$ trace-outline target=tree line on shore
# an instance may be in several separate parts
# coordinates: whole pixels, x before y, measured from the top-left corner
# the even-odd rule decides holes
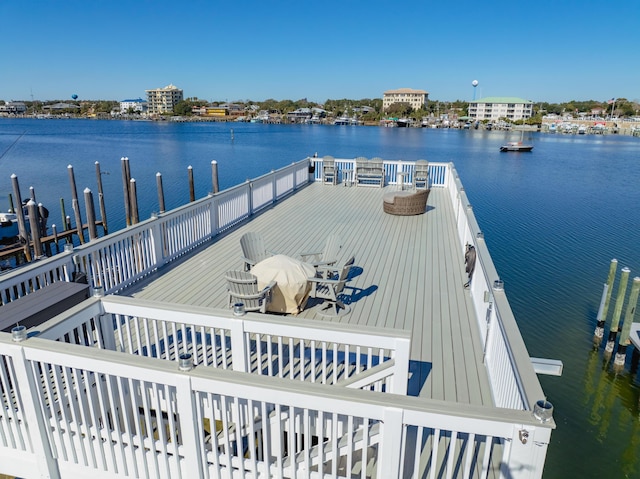
[[[378,121],[389,116],[419,119],[431,116],[439,117],[444,114],[463,116],[468,112],[469,102],[461,100],[450,101],[430,100],[419,110],[413,110],[408,103],[395,103],[384,111],[382,99],[378,98],[350,99],[328,99],[323,103],[311,102],[305,98],[295,101],[287,99],[283,100],[268,99],[263,101],[239,100],[231,103],[247,111],[253,109],[277,112],[284,115],[301,108],[319,108],[325,111],[328,116],[338,116],[343,115],[356,116],[363,121]],[[543,116],[547,114],[576,114],[580,112],[591,112],[599,109],[609,115],[621,117],[637,117],[640,110],[640,103],[619,97],[615,102],[590,100],[583,101],[573,100],[562,103],[534,102],[534,116],[527,123],[541,123]],[[119,110],[119,101],[107,100],[73,100],[63,102],[81,108],[68,111],[60,110],[59,113],[71,114],[75,116],[106,115]],[[184,100],[175,105],[172,115],[191,116],[193,107],[204,106],[219,106],[228,102],[216,101],[211,102],[193,97]],[[39,114],[46,111],[44,107],[61,101],[23,101],[29,114]],[[368,107],[364,113],[363,107]]]

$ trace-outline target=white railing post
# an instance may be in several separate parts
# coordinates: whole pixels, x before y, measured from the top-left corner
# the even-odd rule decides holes
[[[19,388],[20,397],[22,401],[24,416],[37,467],[40,472],[40,477],[46,477],[56,479],[61,477],[53,451],[54,447],[47,432],[50,426],[42,415],[41,410],[37,402],[41,395],[40,390],[29,367],[23,347],[20,347],[16,354],[11,355],[19,387],[28,385],[27,389]]]
[[[396,340],[395,351],[395,361],[394,372],[392,378],[392,388],[391,392],[396,394],[407,395],[410,354],[410,338],[399,338]]]
[[[506,441],[502,463],[502,467],[508,470],[501,470],[501,477],[513,479],[540,479],[542,476],[545,458],[550,437],[551,428],[539,428],[521,425],[514,425],[513,432],[511,439]]]
[[[239,319],[233,323],[230,329],[232,359],[233,371],[248,372],[248,359],[251,353],[250,351],[246,351],[245,332],[245,327],[244,320]]]
[[[162,221],[156,215],[151,229],[151,240],[153,244],[154,263],[156,267],[160,267],[164,262],[164,236],[162,233]]]
[[[182,376],[176,381],[176,395],[177,409],[182,437],[184,456],[183,460],[177,460],[181,465],[182,477],[189,478],[195,478],[204,477],[203,464],[203,459],[207,453],[203,448],[199,436],[202,425],[198,423],[195,413],[195,400],[190,377],[185,371]]]
[[[272,203],[276,203],[278,194],[277,193],[277,180],[276,175],[274,170],[271,171],[272,192]]]
[[[403,408],[388,407],[384,410],[382,438],[378,455],[378,477],[390,479],[400,479],[400,475],[402,439],[404,416]],[[368,431],[364,431],[363,434],[368,434]]]
[[[210,198],[210,211],[211,233],[211,238],[215,237],[219,232],[219,217],[218,200],[216,195],[212,194]]]
[[[247,179],[245,185],[246,183],[246,188],[245,193],[247,196],[247,213],[250,218],[253,214],[253,185],[251,181]]]

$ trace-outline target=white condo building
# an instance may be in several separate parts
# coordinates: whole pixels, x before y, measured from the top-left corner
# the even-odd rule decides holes
[[[183,92],[184,91],[171,84],[163,88],[151,90],[146,90],[147,96],[148,111],[150,115],[166,113],[172,113],[175,105],[179,102],[183,100]]]
[[[475,120],[487,120],[496,121],[501,118],[505,118],[512,121],[530,118],[533,116],[533,101],[515,97],[486,97],[470,102],[468,116]]]
[[[383,110],[385,110],[395,103],[407,103],[411,105],[412,109],[416,110],[424,106],[428,98],[428,92],[423,90],[418,90],[407,88],[401,88],[401,89],[385,91],[383,95]]]
[[[125,114],[129,112],[130,110],[134,112],[138,112],[142,113],[146,110],[147,102],[140,98],[136,99],[127,99],[120,102],[120,113]]]

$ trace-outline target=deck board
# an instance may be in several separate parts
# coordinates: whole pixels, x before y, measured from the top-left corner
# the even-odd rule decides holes
[[[345,291],[352,312],[337,319],[316,314],[321,304],[312,303],[298,316],[321,321],[339,321],[363,327],[372,326],[412,330],[410,371],[419,383],[419,396],[462,403],[492,405],[488,380],[482,364],[481,342],[471,314],[473,307],[468,293],[463,287],[465,280],[463,250],[458,243],[454,215],[445,190],[433,188],[429,197],[427,214],[405,217],[385,214],[382,209],[382,195],[391,188],[366,188],[325,185],[315,183],[263,211],[189,256],[163,268],[135,287],[123,292],[135,297],[215,308],[227,308],[227,298],[224,274],[227,270],[242,269],[240,238],[247,231],[257,231],[263,235],[267,250],[295,257],[302,252],[321,251],[327,236],[336,232],[343,240],[343,260],[354,254],[356,267]]]

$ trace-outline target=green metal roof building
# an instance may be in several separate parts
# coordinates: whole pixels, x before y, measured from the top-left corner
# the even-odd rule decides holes
[[[496,121],[503,118],[514,121],[533,117],[533,101],[515,97],[485,97],[480,99],[470,102],[468,116],[475,120],[487,120]]]

